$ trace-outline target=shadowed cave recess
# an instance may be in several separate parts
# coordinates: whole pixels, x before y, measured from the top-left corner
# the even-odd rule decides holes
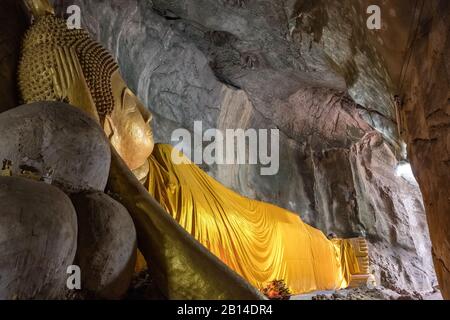
[[[202,169],[225,186],[249,198],[269,202],[299,214],[303,221],[327,234],[335,233],[340,238],[366,237],[369,247],[370,271],[378,284],[375,289],[363,288],[347,294],[350,299],[422,299],[432,296],[450,298],[450,216],[449,55],[449,2],[444,0],[346,0],[340,1],[312,0],[87,0],[59,1],[54,2],[60,15],[71,3],[81,7],[82,26],[116,58],[126,82],[153,114],[152,126],[156,142],[171,144],[172,131],[181,128],[194,132],[194,121],[202,121],[204,129],[280,129],[280,170],[276,176],[261,176],[259,165],[201,165]],[[18,63],[19,40],[25,29],[26,17],[11,1],[7,0],[1,21],[8,26],[9,33],[1,33],[0,58],[12,66]],[[0,113],[20,104],[16,88],[16,70],[2,68],[0,91]],[[149,275],[142,275],[133,281],[129,297],[151,296],[152,286],[145,288]],[[366,25],[369,5],[378,5],[381,9],[381,30],[369,30]],[[9,19],[12,11],[19,19]]]

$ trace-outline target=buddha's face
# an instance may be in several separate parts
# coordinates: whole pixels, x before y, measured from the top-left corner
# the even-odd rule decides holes
[[[152,153],[154,146],[153,134],[149,124],[152,119],[152,115],[143,105],[136,96],[126,85],[118,71],[111,76],[112,88],[115,104],[114,109],[111,114],[106,116],[104,122],[104,129],[112,144],[130,169],[134,171],[138,178],[143,178],[138,175],[145,175],[148,171],[148,158]]]

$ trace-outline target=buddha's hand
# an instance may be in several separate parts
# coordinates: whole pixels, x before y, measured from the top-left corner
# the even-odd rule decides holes
[[[98,113],[94,102],[85,78],[79,61],[75,49],[67,47],[59,47],[54,50],[55,59],[57,64],[56,70],[53,70],[53,81],[55,93],[61,101],[65,101],[85,111],[99,121]]]

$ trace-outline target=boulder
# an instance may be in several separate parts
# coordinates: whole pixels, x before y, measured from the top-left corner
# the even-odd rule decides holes
[[[73,262],[75,257],[77,241],[77,226],[75,210],[69,198],[60,190],[44,183],[16,177],[0,177],[0,300],[7,299],[50,299],[57,298],[65,289],[68,276],[67,269]]]
[[[88,298],[105,299],[119,299],[124,296],[130,285],[133,275],[136,261],[137,245],[136,233],[133,222],[128,212],[122,205],[105,194],[100,192],[91,192],[71,196],[77,212],[79,232],[78,241],[78,248],[76,261],[81,270],[82,278],[82,289]]]
[[[83,111],[64,103],[58,102],[39,102],[21,106],[0,114],[0,161],[6,159],[11,161],[13,175],[19,175],[23,171],[27,171],[39,176],[52,175],[53,183],[67,193],[73,193],[85,190],[104,190],[107,182],[111,159],[109,143],[101,127]]]

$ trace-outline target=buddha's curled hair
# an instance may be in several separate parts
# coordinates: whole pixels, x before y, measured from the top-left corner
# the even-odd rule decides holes
[[[58,72],[55,56],[55,49],[61,47],[74,48],[78,58],[99,115],[102,119],[106,115],[111,113],[114,107],[114,102],[111,85],[111,76],[119,67],[110,53],[99,44],[93,40],[85,30],[79,29],[68,29],[64,20],[58,18],[52,15],[47,15],[38,18],[26,33],[23,42],[20,62],[18,72],[19,89],[24,103],[30,103],[40,101],[56,101],[58,98],[54,89],[52,70]]]

